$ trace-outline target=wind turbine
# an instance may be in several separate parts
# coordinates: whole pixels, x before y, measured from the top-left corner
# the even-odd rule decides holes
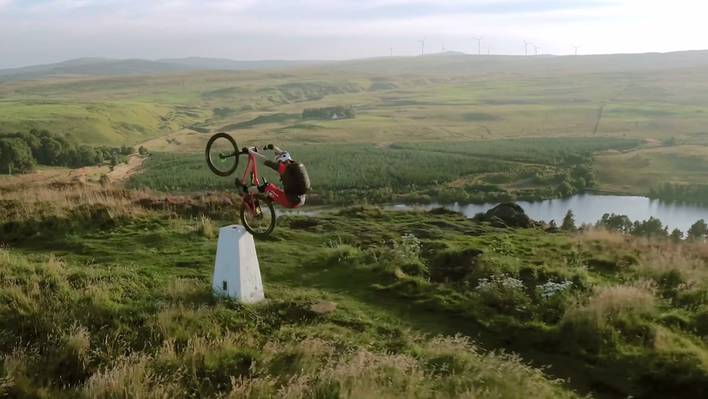
[[[528,56],[528,45],[533,44],[530,42],[526,42],[528,41],[524,40],[524,46],[525,52],[525,56]]]
[[[481,55],[481,43],[482,37],[478,37],[474,39],[478,41],[478,55]]]
[[[424,55],[425,43],[425,38],[421,39],[423,40],[419,40],[419,42],[421,45],[421,56]]]
[[[581,47],[577,46],[574,46],[574,55],[577,56],[578,54],[578,49]]]

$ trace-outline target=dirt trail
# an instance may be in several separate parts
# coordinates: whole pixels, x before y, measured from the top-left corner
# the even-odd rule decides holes
[[[19,185],[51,183],[67,183],[78,182],[85,183],[91,181],[98,182],[102,175],[107,175],[111,183],[123,183],[141,168],[146,157],[136,154],[132,154],[127,157],[126,163],[117,164],[112,170],[108,165],[90,166],[73,169],[61,167],[42,167],[31,173],[12,176],[0,176],[0,187],[5,187]]]
[[[132,175],[140,169],[146,157],[135,154],[131,154],[133,155],[128,156],[126,163],[122,163],[114,167],[112,171],[108,172],[107,175],[111,182],[122,182],[128,179]]]

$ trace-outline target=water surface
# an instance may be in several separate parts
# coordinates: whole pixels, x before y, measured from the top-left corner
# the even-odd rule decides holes
[[[611,213],[627,215],[632,221],[641,221],[653,217],[660,219],[664,225],[668,225],[670,229],[678,228],[684,232],[688,230],[693,223],[700,219],[708,220],[708,206],[691,204],[659,201],[640,196],[629,196],[581,194],[566,198],[529,202],[527,201],[516,201],[532,219],[548,221],[555,220],[559,226],[568,210],[572,210],[575,216],[576,224],[589,223],[593,224],[599,220],[604,213]],[[494,207],[498,203],[472,204],[440,204],[434,203],[422,205],[398,204],[386,207],[393,210],[430,209],[441,207],[463,213],[468,218]]]

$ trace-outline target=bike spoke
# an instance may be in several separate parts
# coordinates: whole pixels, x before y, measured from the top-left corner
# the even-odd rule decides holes
[[[244,215],[244,222],[249,226],[247,226],[254,234],[264,234],[268,233],[272,225],[274,216],[271,212],[268,206],[258,203],[254,206],[248,205]]]
[[[237,161],[237,153],[232,143],[227,138],[219,137],[211,145],[208,156],[211,164],[217,169],[224,172],[230,171]]]

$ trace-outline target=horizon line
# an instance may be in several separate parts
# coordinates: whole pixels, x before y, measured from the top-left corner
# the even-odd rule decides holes
[[[611,53],[561,54],[546,53],[525,55],[523,54],[479,54],[453,50],[449,50],[420,54],[390,55],[382,55],[366,57],[352,58],[307,59],[273,58],[244,59],[214,56],[203,56],[193,55],[178,57],[166,57],[153,59],[149,58],[129,57],[91,56],[87,56],[68,58],[50,62],[6,67],[0,66],[0,71],[33,67],[46,66],[81,60],[130,61],[168,62],[178,60],[193,59],[220,60],[236,62],[310,62],[314,63],[319,62],[323,63],[334,62],[345,62],[376,59],[397,58],[414,58],[439,55],[462,55],[476,57],[508,57],[512,58],[563,57],[606,56],[664,54],[671,54],[697,52],[703,52],[708,51],[708,49],[700,49],[665,51],[652,51]]]

